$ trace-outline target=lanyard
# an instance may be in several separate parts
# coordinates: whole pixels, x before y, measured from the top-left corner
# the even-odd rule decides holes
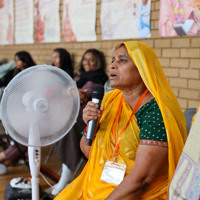
[[[123,98],[121,98],[120,104],[118,109],[116,118],[114,124],[112,136],[114,147],[114,153],[115,161],[117,156],[118,156],[118,152],[120,141],[124,132],[131,120],[133,116],[138,109],[141,104],[141,103],[145,96],[148,92],[148,89],[146,89],[142,95],[140,97],[132,112],[130,117],[128,121],[124,127],[121,131],[117,140],[117,141],[115,145],[115,139],[117,127],[117,125],[119,121],[120,115],[122,110]]]

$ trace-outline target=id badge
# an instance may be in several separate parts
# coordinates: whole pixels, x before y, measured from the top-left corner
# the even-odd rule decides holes
[[[126,168],[126,165],[114,162],[108,161],[106,161],[101,177],[101,179],[99,179],[108,183],[113,183],[111,184],[119,185],[121,182],[123,180]]]

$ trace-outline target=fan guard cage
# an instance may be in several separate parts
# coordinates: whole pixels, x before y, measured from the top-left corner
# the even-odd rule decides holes
[[[8,134],[16,141],[27,146],[45,146],[56,142],[66,135],[71,129],[76,121],[79,113],[80,103],[80,99],[77,87],[75,81],[65,72],[59,68],[46,65],[37,65],[24,70],[15,76],[10,82],[4,91],[1,102],[1,110],[2,122]],[[40,101],[45,101],[48,106],[47,110],[44,112],[39,112],[35,109]],[[34,136],[31,134],[36,134],[37,142],[33,142],[31,141]],[[32,131],[29,131],[31,127]]]

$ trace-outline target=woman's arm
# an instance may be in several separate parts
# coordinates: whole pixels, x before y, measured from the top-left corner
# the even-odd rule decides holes
[[[140,199],[144,192],[155,179],[158,175],[162,174],[166,174],[168,170],[168,148],[156,146],[146,145],[139,145],[138,149],[137,150],[135,164],[133,168],[131,173],[125,177],[125,178],[116,189],[105,199],[108,200],[135,200]]]
[[[89,158],[89,154],[90,152],[91,146],[87,146],[86,143],[86,139],[83,135],[80,142],[80,147],[83,153],[86,157],[88,159]]]

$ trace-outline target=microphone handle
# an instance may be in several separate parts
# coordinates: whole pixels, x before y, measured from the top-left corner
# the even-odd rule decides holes
[[[92,142],[95,132],[97,122],[97,118],[96,120],[90,120],[88,123],[86,138],[86,144],[87,146],[91,146]],[[101,103],[101,99],[99,99],[93,98],[92,101],[93,102],[97,104],[98,106],[98,110],[100,107]]]

